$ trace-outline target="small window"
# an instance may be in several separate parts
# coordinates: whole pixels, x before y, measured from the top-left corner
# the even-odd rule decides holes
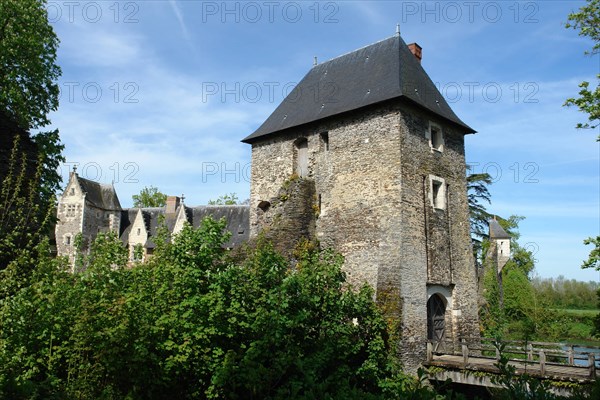
[[[320,135],[322,150],[327,151],[329,151],[329,137],[328,132],[322,132]]]
[[[73,188],[70,189],[70,194],[71,196],[75,195],[75,189]]]
[[[269,209],[271,205],[270,202],[264,200],[259,202],[258,207],[260,209],[264,212],[265,212]]]
[[[71,236],[67,235],[65,238],[65,243],[66,245],[70,245],[71,243]]]
[[[442,128],[438,125],[430,122],[429,127],[427,134],[429,142],[431,149],[437,151],[442,152],[444,149],[444,140]]]
[[[141,228],[137,228],[137,235],[140,235],[141,233]]]
[[[445,184],[444,179],[434,176],[430,176],[430,183],[431,181],[430,190],[430,200],[431,204],[435,209],[444,210],[446,207],[446,188]]]

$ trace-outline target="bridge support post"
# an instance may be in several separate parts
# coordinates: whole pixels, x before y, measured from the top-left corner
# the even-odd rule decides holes
[[[595,379],[596,375],[595,360],[595,356],[593,353],[589,353],[588,355],[589,367],[589,376],[591,379]]]
[[[530,343],[528,343],[527,346],[527,360],[529,361],[533,361],[533,345]]]
[[[568,364],[570,365],[574,365],[574,352],[573,347],[571,344],[568,348]]]
[[[433,360],[433,345],[432,343],[428,341],[427,344],[426,350],[427,354],[427,361],[430,362]]]
[[[545,375],[546,362],[546,358],[545,354],[543,350],[540,350],[539,354],[540,372],[541,375]]]
[[[468,347],[467,345],[463,343],[462,346],[462,350],[463,362],[465,366],[468,364],[469,358],[469,352]]]

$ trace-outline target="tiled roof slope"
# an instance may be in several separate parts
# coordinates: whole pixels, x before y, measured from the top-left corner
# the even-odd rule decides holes
[[[489,225],[489,235],[490,239],[510,239],[511,237],[502,227],[498,222],[498,221],[494,219],[491,219],[488,221]]]
[[[426,109],[455,124],[466,133],[476,132],[457,117],[440,93],[419,62],[399,35],[395,36],[325,62],[313,67],[308,73],[260,127],[242,141],[248,143],[283,130],[388,100],[399,98],[406,100]]]
[[[84,178],[78,177],[78,182],[83,192],[86,193],[86,200],[96,207],[106,210],[121,210],[121,206],[113,185],[107,184],[102,184]]]

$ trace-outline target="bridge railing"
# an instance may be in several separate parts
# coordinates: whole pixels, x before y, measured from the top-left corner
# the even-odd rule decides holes
[[[427,355],[428,361],[433,360],[433,356],[447,354],[463,356],[463,363],[467,366],[470,357],[486,358],[499,360],[502,354],[510,361],[515,361],[524,364],[539,365],[540,373],[545,374],[547,365],[571,366],[588,369],[590,378],[594,379],[596,375],[596,353],[588,350],[600,349],[600,347],[586,346],[584,351],[575,345],[548,342],[526,341],[514,341],[508,340],[498,341],[492,338],[470,338],[466,337],[455,341],[448,339],[436,342],[428,341],[427,346]]]

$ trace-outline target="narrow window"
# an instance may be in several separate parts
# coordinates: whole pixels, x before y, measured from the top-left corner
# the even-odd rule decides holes
[[[306,177],[308,174],[308,142],[304,137],[296,142],[296,165],[295,172],[298,176],[302,177]]]
[[[75,190],[76,189],[72,188],[70,190],[70,195],[75,195]]]
[[[65,238],[65,243],[66,245],[70,245],[71,243],[71,236],[67,235]]]
[[[430,176],[430,200],[431,204],[435,209],[444,210],[446,207],[446,191],[444,179],[434,176]]]
[[[323,150],[328,151],[329,151],[329,137],[328,132],[322,132],[320,135],[322,147]]]
[[[428,137],[431,149],[442,152],[444,148],[444,140],[442,128],[436,124],[430,122],[429,126]]]
[[[137,235],[140,235],[141,233],[141,228],[137,228]]]

